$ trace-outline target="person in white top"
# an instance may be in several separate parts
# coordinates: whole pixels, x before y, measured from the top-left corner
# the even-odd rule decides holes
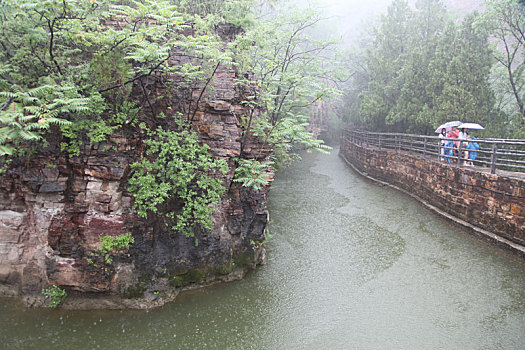
[[[462,154],[459,155],[460,158],[468,159],[468,151],[465,151],[466,147],[468,144],[469,143],[465,140],[468,138],[468,133],[465,128],[464,129],[463,127],[459,133],[458,138],[460,139],[461,145],[460,149],[461,149]],[[463,161],[462,159],[461,163]]]
[[[446,141],[445,139],[447,138],[446,132],[446,128],[442,128],[440,135],[439,133],[440,143],[440,152],[441,156],[440,159],[441,161],[445,161],[444,157],[443,156],[445,153],[445,148],[444,148]]]

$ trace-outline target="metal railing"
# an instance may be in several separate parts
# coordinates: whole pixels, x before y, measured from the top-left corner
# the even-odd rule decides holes
[[[343,135],[347,140],[362,146],[418,153],[430,157],[435,157],[443,161],[459,166],[472,165],[490,168],[490,173],[495,174],[497,170],[501,170],[519,172],[525,172],[525,139],[496,139],[492,138],[484,139],[467,140],[459,139],[443,139],[436,136],[418,135],[398,133],[380,133],[351,129],[344,129]],[[467,142],[474,142],[479,145],[479,149],[475,150],[466,149]],[[474,161],[464,158],[469,151],[478,153]],[[453,146],[448,147],[443,145],[443,140],[448,141],[450,140],[455,141]],[[442,150],[450,150],[451,155],[444,155]]]

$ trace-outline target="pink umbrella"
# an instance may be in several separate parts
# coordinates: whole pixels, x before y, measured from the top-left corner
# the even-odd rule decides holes
[[[448,133],[453,127],[457,127],[459,125],[463,124],[462,122],[458,121],[449,121],[451,122],[447,122],[439,126],[435,131],[437,133],[441,133],[441,131],[444,127]]]
[[[447,132],[451,130],[452,128],[451,126],[447,126],[444,124],[440,125],[435,131],[435,133],[441,133],[442,129],[446,129]]]

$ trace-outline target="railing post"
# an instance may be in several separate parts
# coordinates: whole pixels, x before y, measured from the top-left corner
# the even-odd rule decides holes
[[[381,148],[381,134],[378,134],[378,146],[380,150]]]
[[[398,151],[397,150],[397,135],[394,135],[394,150]]]
[[[425,157],[427,153],[427,136],[425,136],[424,139],[424,148],[423,146],[424,151],[423,153]]]
[[[491,174],[495,174],[496,172],[496,160],[497,144],[495,143],[494,142],[492,146],[491,163]]]
[[[459,168],[462,164],[463,160],[462,154],[463,148],[463,141],[459,141],[459,146],[457,156],[457,165]]]
[[[442,152],[444,155],[442,141],[441,139],[438,139],[438,159],[439,161],[443,161],[444,159],[442,157]]]

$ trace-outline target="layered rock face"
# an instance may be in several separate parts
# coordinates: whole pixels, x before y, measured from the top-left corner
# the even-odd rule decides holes
[[[49,145],[30,157],[15,161],[0,178],[0,295],[22,296],[27,306],[46,305],[41,290],[55,284],[69,292],[63,306],[74,308],[120,308],[125,307],[144,308],[160,305],[173,299],[179,290],[242,277],[246,271],[265,261],[265,253],[263,245],[268,215],[266,204],[266,188],[257,192],[232,181],[236,164],[234,158],[240,156],[264,160],[269,156],[270,150],[264,150],[259,140],[252,136],[242,138],[241,116],[250,113],[241,103],[253,87],[235,85],[236,73],[227,67],[219,66],[214,75],[213,86],[207,89],[194,114],[192,126],[199,136],[199,140],[210,145],[212,155],[228,161],[229,171],[222,179],[226,191],[213,213],[213,230],[197,230],[193,239],[169,230],[154,214],[145,219],[139,218],[133,208],[134,198],[127,190],[131,164],[137,161],[144,152],[143,133],[135,129],[123,128],[105,142],[86,147],[79,157],[70,157],[59,149],[59,135],[49,137]],[[129,232],[135,240],[130,248],[111,253],[112,263],[107,263],[102,255],[96,254],[102,236],[118,236]],[[154,99],[157,93],[154,77],[148,82],[148,103],[169,115],[161,99]]]

